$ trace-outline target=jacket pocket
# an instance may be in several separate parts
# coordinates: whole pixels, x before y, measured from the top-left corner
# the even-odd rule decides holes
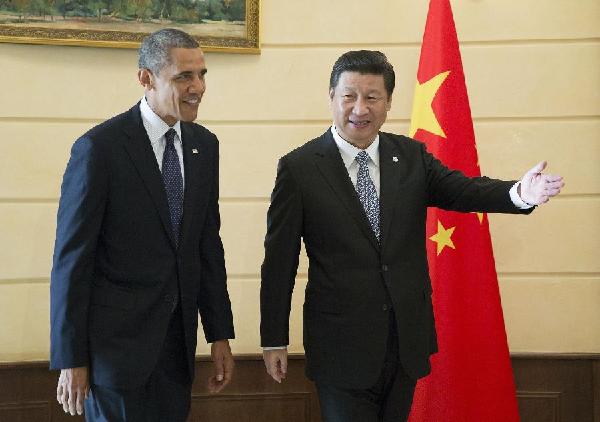
[[[130,290],[125,288],[112,285],[93,283],[92,287],[91,304],[94,305],[102,306],[124,310],[128,310],[133,308],[135,304],[135,294]]]

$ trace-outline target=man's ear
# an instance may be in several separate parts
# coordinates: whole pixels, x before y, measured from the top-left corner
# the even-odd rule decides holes
[[[148,69],[143,68],[138,70],[138,79],[140,83],[146,90],[150,90],[153,88],[154,82],[154,77],[151,71]]]

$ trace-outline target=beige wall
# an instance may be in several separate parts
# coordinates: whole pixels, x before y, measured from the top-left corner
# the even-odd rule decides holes
[[[597,0],[509,1],[454,1],[454,11],[462,52],[483,172],[494,177],[515,178],[541,158],[550,160],[550,170],[564,174],[568,183],[563,195],[529,217],[491,216],[492,232],[511,351],[524,352],[600,352],[600,343],[600,99],[600,4]],[[334,1],[310,0],[298,1],[262,0],[262,55],[207,54],[209,87],[198,119],[221,138],[221,205],[229,280],[237,331],[234,350],[239,353],[258,353],[258,290],[266,212],[278,156],[322,132],[330,121],[327,99],[328,73],[333,62],[345,49],[374,48],[384,51],[395,65],[399,81],[386,129],[406,134],[427,2],[410,0]],[[59,186],[71,143],[84,130],[132,105],[143,94],[136,82],[136,51],[71,47],[0,44],[0,79],[3,83],[0,103],[0,361],[48,359],[48,288]],[[302,351],[300,310],[306,278],[306,262],[301,263],[292,313],[291,351]],[[199,354],[209,349],[201,343]]]

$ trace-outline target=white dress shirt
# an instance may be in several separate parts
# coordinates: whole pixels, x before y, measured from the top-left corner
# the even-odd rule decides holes
[[[343,139],[338,133],[334,124],[330,129],[350,178],[355,188],[356,188],[357,178],[359,166],[355,159],[358,153],[362,151],[362,150]],[[370,158],[367,164],[369,175],[376,189],[378,197],[380,194],[380,178],[379,155],[379,135],[377,135],[372,143],[365,150]]]
[[[176,134],[174,141],[174,146],[178,156],[179,160],[183,183],[185,184],[183,157],[181,134],[181,128],[180,121],[177,121],[173,127],[168,126],[150,107],[144,96],[140,103],[140,111],[144,127],[147,133],[160,170],[162,171],[162,164],[166,141],[165,134],[171,128],[175,130]]]

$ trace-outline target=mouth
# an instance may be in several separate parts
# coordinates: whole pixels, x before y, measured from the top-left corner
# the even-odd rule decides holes
[[[198,97],[189,97],[191,98],[187,98],[183,99],[183,103],[184,103],[191,106],[198,106],[198,105],[200,102],[200,98]]]
[[[370,124],[370,120],[349,120],[349,122],[354,128],[359,129],[365,128]]]

